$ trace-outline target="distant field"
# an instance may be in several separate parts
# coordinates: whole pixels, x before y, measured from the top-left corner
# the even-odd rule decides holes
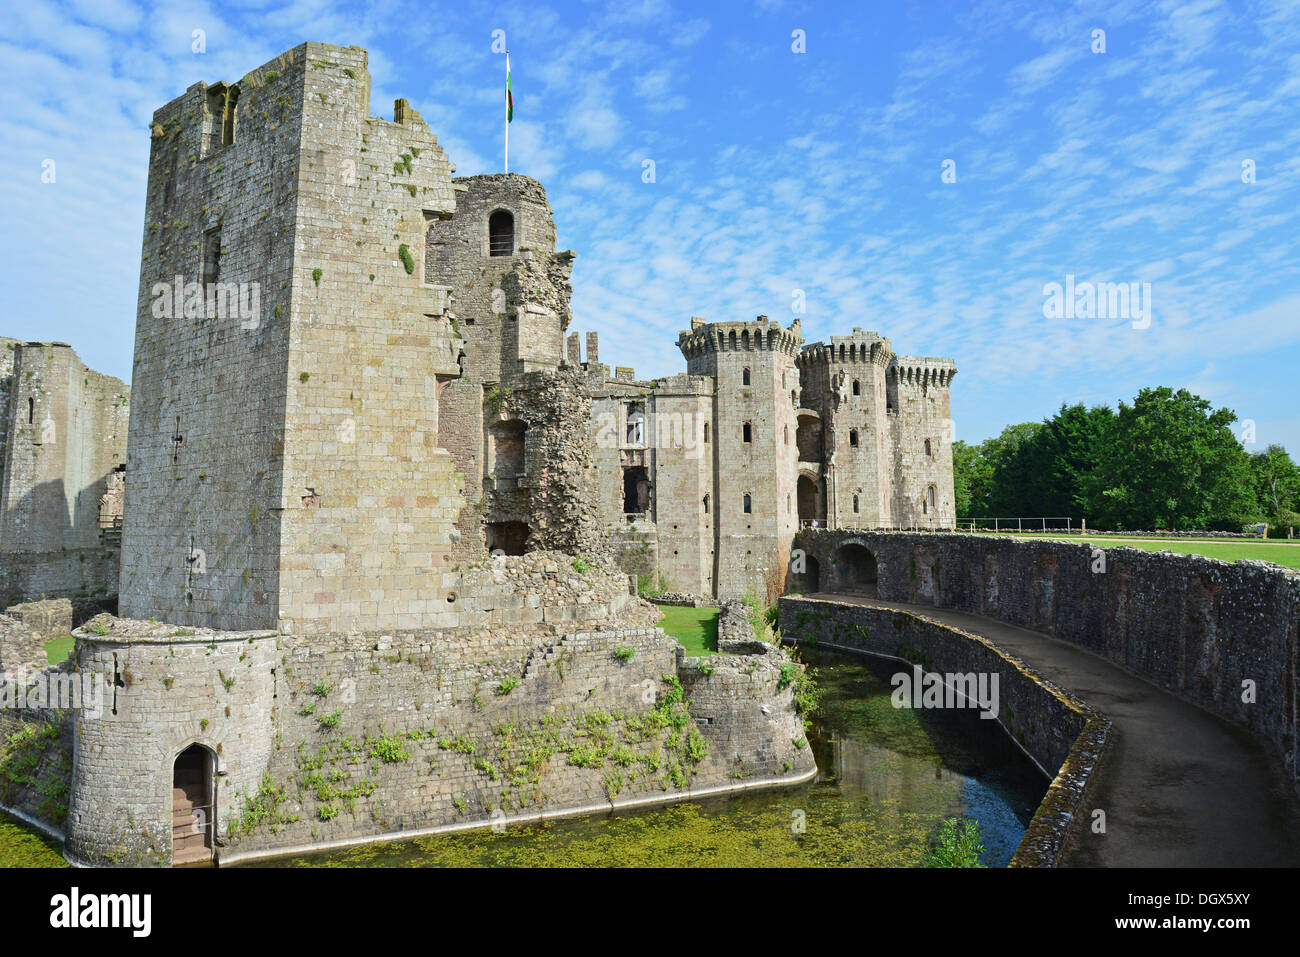
[[[717,627],[720,610],[716,608],[698,608],[666,606],[658,606],[665,615],[657,625],[684,646],[689,657],[717,654]]]
[[[1266,561],[1300,570],[1300,543],[1279,541],[1275,542],[1258,541],[1252,542],[1197,539],[1132,539],[1109,536],[1069,536],[1034,534],[1012,534],[1016,538],[1048,538],[1089,543],[1103,547],[1124,545],[1155,552],[1166,550],[1181,554],[1196,554],[1226,561],[1235,561],[1245,559]]]

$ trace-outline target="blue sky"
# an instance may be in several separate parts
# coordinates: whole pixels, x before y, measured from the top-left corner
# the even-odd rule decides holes
[[[501,169],[503,57],[492,53],[492,31],[504,30],[511,50],[516,106],[510,169],[542,179],[555,210],[561,248],[576,249],[573,329],[601,332],[601,359],[651,377],[685,368],[673,343],[692,315],[726,321],[766,314],[788,324],[797,289],[808,341],[864,327],[888,336],[899,353],[954,357],[959,369],[952,400],[956,437],[977,442],[1010,423],[1044,418],[1063,402],[1112,403],[1152,384],[1188,388],[1256,423],[1253,451],[1275,441],[1300,449],[1300,4],[1293,2],[874,4],[599,2],[501,4],[173,2],[7,0],[0,22],[0,175],[6,183],[0,269],[6,302],[0,335],[70,342],[92,367],[126,378],[130,372],[151,113],[195,81],[232,80],[305,39],[364,46],[370,51],[373,114],[391,117],[393,98],[404,95],[427,119],[463,175]],[[1146,329],[1125,318],[1046,318],[1043,288],[1066,279],[1151,284],[1152,320]],[[196,29],[205,31],[206,53],[191,52]],[[43,161],[53,159],[55,182],[42,182]],[[654,183],[643,182],[644,160],[654,160]],[[1105,30],[1105,52],[1093,52],[1097,30]],[[950,159],[956,182],[941,178]]]

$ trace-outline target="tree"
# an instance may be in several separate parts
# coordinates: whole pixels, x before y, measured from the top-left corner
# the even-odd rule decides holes
[[[1248,458],[1229,426],[1237,417],[1230,409],[1212,409],[1209,402],[1182,389],[1159,388],[1141,390],[1132,407],[1121,401],[1111,437],[1098,468],[1089,476],[1088,491],[1102,525],[1134,529],[1213,527],[1239,527],[1258,511]]]
[[[1257,497],[1260,505],[1268,515],[1273,516],[1284,511],[1300,511],[1300,470],[1292,460],[1284,447],[1274,444],[1251,456],[1251,465]]]

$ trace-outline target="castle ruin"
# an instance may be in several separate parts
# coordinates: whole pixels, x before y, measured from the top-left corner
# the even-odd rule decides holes
[[[948,389],[956,368],[950,360],[901,357],[871,331],[804,344],[799,322],[692,320],[678,341],[687,372],[652,381],[601,364],[596,334],[570,332],[573,252],[556,249],[556,226],[541,183],[515,173],[454,178],[455,167],[417,111],[398,99],[392,121],[371,116],[366,51],[307,42],[231,83],[197,84],[154,113],[131,388],[88,371],[64,345],[16,345],[6,417],[3,550],[28,549],[31,569],[58,569],[61,552],[102,549],[104,534],[121,534],[120,562],[83,563],[83,576],[6,572],[11,600],[98,589],[118,596],[118,613],[81,626],[70,668],[109,689],[102,716],[77,713],[66,831],[74,859],[104,863],[169,862],[181,854],[236,856],[426,831],[493,815],[582,810],[805,779],[816,770],[802,738],[784,651],[743,639],[716,665],[691,657],[653,626],[658,614],[636,596],[636,579],[722,601],[783,590],[793,538],[802,527],[949,527],[954,523]],[[467,756],[508,725],[519,745],[573,755],[596,710],[628,724],[626,746],[673,742],[666,755],[647,752],[641,771],[571,761],[523,769],[506,783]],[[37,452],[35,401],[77,442],[58,456]],[[202,834],[176,832],[173,792],[205,814]],[[322,761],[351,782],[347,791],[317,784]],[[46,393],[33,400],[25,384],[36,367]],[[522,754],[498,741],[503,768]]]

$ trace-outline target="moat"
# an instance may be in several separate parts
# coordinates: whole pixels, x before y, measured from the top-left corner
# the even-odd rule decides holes
[[[826,651],[805,650],[802,657],[814,667],[825,690],[823,709],[808,737],[822,773],[808,784],[592,818],[579,818],[508,828],[502,833],[481,829],[403,842],[380,843],[293,858],[268,859],[248,866],[406,866],[663,866],[667,867],[918,866],[924,863],[932,836],[944,818],[960,815],[980,822],[988,867],[1007,865],[1049,783],[995,722],[979,719],[974,712],[897,710],[890,704],[888,677],[896,669],[893,662]]]

